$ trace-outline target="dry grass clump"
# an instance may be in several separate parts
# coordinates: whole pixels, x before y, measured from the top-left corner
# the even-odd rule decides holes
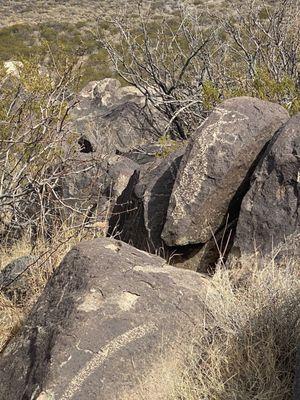
[[[16,333],[20,326],[23,318],[23,314],[17,307],[13,305],[13,303],[0,293],[0,351],[2,350],[8,340]]]
[[[76,244],[84,239],[92,239],[99,236],[103,236],[103,230],[99,228],[89,228],[85,227],[78,229],[71,228],[63,224],[55,233],[50,241],[43,239],[39,239],[33,243],[29,235],[26,235],[12,246],[2,246],[0,252],[0,270],[4,268],[10,262],[20,257],[30,255],[36,257],[36,262],[32,263],[22,276],[22,287],[26,286],[26,293],[16,300],[13,297],[10,301],[0,290],[0,353],[7,343],[15,334],[21,326],[22,322],[29,312],[43,290],[51,275],[59,265],[66,253]]]
[[[287,400],[292,398],[296,348],[300,338],[300,285],[299,274],[300,260],[285,248],[274,257],[281,260],[279,266],[272,258],[260,263],[254,256],[243,259],[239,262],[233,261],[228,269],[220,265],[213,278],[205,300],[207,325],[197,332],[190,355],[182,376],[178,381],[175,395],[172,399],[189,400]],[[295,247],[299,241],[299,235],[295,240]]]

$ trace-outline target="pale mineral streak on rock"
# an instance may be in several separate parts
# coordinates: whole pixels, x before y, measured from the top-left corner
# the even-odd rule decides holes
[[[82,302],[77,308],[80,311],[88,312],[97,311],[101,306],[103,302],[103,297],[101,293],[94,291],[91,290],[91,292],[86,294]]]
[[[114,243],[109,243],[108,245],[104,246],[105,248],[116,252],[119,250],[119,246]]]
[[[37,400],[56,400],[54,394],[49,391],[44,391],[38,396]]]
[[[78,373],[69,384],[66,390],[60,400],[71,400],[75,394],[80,389],[82,385],[97,368],[109,357],[114,353],[123,347],[134,341],[139,339],[150,333],[154,332],[158,328],[153,324],[145,324],[136,327],[115,338],[105,346],[99,350],[99,351]]]
[[[138,294],[127,292],[125,292],[121,294],[117,300],[117,303],[119,307],[122,311],[128,311],[134,306],[138,299],[139,295]]]

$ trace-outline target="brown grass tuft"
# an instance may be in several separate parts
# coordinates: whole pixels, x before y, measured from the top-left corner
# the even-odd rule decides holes
[[[183,370],[181,378],[177,380],[176,395],[171,399],[191,400],[288,400],[292,398],[293,379],[296,349],[300,336],[300,283],[299,276],[300,259],[295,255],[291,257],[291,246],[280,251],[276,258],[280,257],[280,266],[272,259],[267,259],[262,263],[255,257],[246,257],[238,262],[234,260],[228,269],[221,265],[212,279],[212,284],[205,300],[207,326],[199,328],[193,339],[192,351]],[[294,243],[299,243],[299,235]]]

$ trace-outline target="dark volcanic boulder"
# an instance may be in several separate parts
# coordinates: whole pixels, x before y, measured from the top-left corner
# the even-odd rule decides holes
[[[36,263],[37,259],[36,257],[29,255],[18,258],[12,261],[7,265],[0,271],[0,293],[3,294],[13,302],[13,303],[18,304],[26,297],[28,291],[30,291],[30,275],[32,267]]]
[[[110,184],[110,181],[107,175],[107,161],[94,158],[92,154],[77,154],[77,157],[64,166],[61,174],[62,176],[59,182],[58,192],[62,201],[66,207],[62,207],[63,213],[67,215],[75,209],[77,209],[84,216],[89,214],[91,210],[98,206],[100,207],[100,201]]]
[[[299,177],[300,165],[300,113],[289,120],[287,124],[279,131],[270,143],[265,153],[264,158],[255,171],[251,188],[244,198],[241,207],[234,246],[232,250],[237,256],[241,253],[250,253],[254,251],[258,251],[263,254],[269,253],[275,247],[286,239],[289,235],[300,232],[300,181]]]
[[[296,357],[295,369],[294,371],[295,375],[294,380],[294,385],[293,400],[299,400],[300,398],[300,345],[298,345]]]
[[[227,213],[231,220],[239,208],[239,204],[249,184],[249,180],[253,169],[257,162],[260,154],[274,134],[288,119],[288,112],[278,105],[253,98],[243,97],[227,100],[216,108],[192,138],[181,164],[170,201],[167,219],[162,237],[169,246],[184,245],[207,242],[212,236],[226,221]]]
[[[77,210],[75,215],[79,222],[96,220],[101,221],[107,220],[110,211],[113,207],[115,201],[122,193],[126,188],[131,177],[139,167],[135,162],[125,157],[119,156],[112,156],[98,159],[92,154],[82,154],[78,153],[76,159],[65,166],[59,183],[58,192],[62,204],[61,211],[63,218],[67,218],[71,214],[74,219],[74,210]]]
[[[161,234],[165,221],[170,197],[181,160],[185,150],[184,146],[165,158],[158,158],[153,163],[147,164],[140,170],[140,174],[136,176],[135,180],[130,180],[126,191],[118,199],[110,220],[109,234],[119,239],[131,244],[140,249],[149,251],[153,253],[163,251],[164,245],[161,238]]]
[[[79,142],[83,152],[95,152],[102,155],[113,154],[117,152],[127,152],[139,145],[147,143],[157,136],[153,132],[143,108],[145,103],[145,99],[137,89],[133,87],[121,87],[120,82],[114,79],[105,79],[101,81],[90,82],[80,93],[77,106],[72,112],[73,126],[74,131],[79,135]]]
[[[159,389],[164,389],[165,379],[161,379],[161,362],[170,362],[169,371],[176,366],[176,348],[190,339],[190,331],[195,329],[195,325],[202,323],[203,305],[208,281],[196,273],[168,266],[163,259],[140,251],[124,243],[108,239],[98,239],[94,241],[83,243],[71,250],[47,285],[44,291],[18,335],[8,345],[2,354],[0,361],[0,399],[11,400],[31,399],[90,400],[140,399],[140,391],[149,376],[156,374],[159,378],[155,392],[142,395],[146,400],[165,399],[168,395],[159,397]]]
[[[137,163],[130,159],[122,156],[115,156],[109,158],[108,163],[108,175],[110,179],[110,186],[108,190],[108,198],[116,198],[122,194],[127,187],[130,180],[133,175],[138,172],[140,167]]]

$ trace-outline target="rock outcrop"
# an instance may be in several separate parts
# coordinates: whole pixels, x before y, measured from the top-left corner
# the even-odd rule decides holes
[[[133,161],[125,157],[119,156],[111,156],[101,160],[94,158],[93,154],[84,154],[77,156],[79,157],[71,162],[68,166],[64,166],[62,177],[59,183],[58,192],[62,202],[66,206],[62,208],[64,219],[75,210],[77,210],[78,219],[84,220],[95,219],[99,220],[108,218],[110,210],[112,210],[114,203],[126,188],[134,172],[139,170],[139,165]]]
[[[37,259],[36,257],[29,255],[18,258],[12,261],[7,265],[0,271],[0,290],[1,294],[3,294],[14,303],[17,304],[21,302],[25,298],[30,287],[30,277],[31,267],[36,263]]]
[[[164,227],[162,237],[169,246],[180,246],[199,243],[205,243],[225,224],[229,213],[229,221],[234,218],[240,203],[248,187],[251,174],[259,159],[261,152],[277,130],[288,120],[288,113],[281,106],[253,98],[243,97],[227,100],[215,109],[192,138],[181,164],[171,197],[166,223]]]
[[[128,152],[137,146],[148,142],[158,137],[152,130],[151,126],[143,109],[145,99],[137,89],[133,87],[121,87],[119,80],[107,78],[101,81],[90,82],[81,92],[78,97],[78,104],[72,112],[73,126],[74,130],[79,136],[79,142],[83,152],[92,152],[103,155]]]
[[[184,146],[165,158],[157,158],[154,162],[147,164],[141,169],[139,174],[134,181],[130,181],[127,190],[118,198],[110,220],[109,234],[115,237],[133,245],[138,248],[153,253],[165,253],[165,247],[161,238],[161,234],[166,218],[170,197],[181,160],[185,150]]]
[[[172,369],[176,363],[176,349],[188,339],[187,335],[199,323],[203,323],[203,301],[208,281],[199,274],[168,266],[163,259],[138,250],[124,243],[109,239],[98,239],[91,242],[83,242],[69,252],[47,286],[19,333],[8,345],[4,351],[0,360],[0,399],[7,400],[35,399],[70,400],[103,399],[107,400],[124,399],[136,400],[141,399],[139,389],[152,373],[157,373],[161,361],[169,360]],[[149,399],[166,399],[158,394],[165,384],[165,379],[160,379],[160,386],[142,398]]]
[[[153,132],[150,124],[143,110],[145,99],[135,87],[122,87],[119,81],[115,79],[105,79],[101,81],[90,82],[78,95],[78,102],[71,113],[72,129],[63,142],[64,156],[66,160],[61,167],[60,176],[56,189],[58,201],[57,208],[63,220],[76,213],[76,224],[92,220],[103,221],[108,219],[117,199],[131,182],[131,178],[140,169],[135,160],[140,164],[155,160],[155,154],[161,147],[157,142],[157,135]]]
[[[20,73],[24,66],[23,62],[19,61],[5,61],[3,64],[4,67],[6,71],[7,75],[10,75],[14,77],[19,78],[20,77]]]
[[[72,214],[74,209],[84,218],[90,216],[92,211],[97,207],[100,211],[105,205],[106,200],[105,193],[110,184],[110,180],[107,174],[107,161],[95,159],[92,154],[79,155],[64,166],[61,174],[62,176],[58,184],[57,190],[59,197],[63,203],[62,211],[65,219],[70,214]]]
[[[300,113],[292,118],[288,122],[274,137],[267,148],[262,161],[255,170],[251,187],[242,203],[236,233],[236,237],[232,251],[236,255],[258,252],[264,255],[269,253],[290,235],[300,232]]]
[[[294,373],[295,373],[294,382],[293,399],[291,400],[298,400],[300,397],[300,345],[298,345],[298,347],[296,357],[296,361]]]

